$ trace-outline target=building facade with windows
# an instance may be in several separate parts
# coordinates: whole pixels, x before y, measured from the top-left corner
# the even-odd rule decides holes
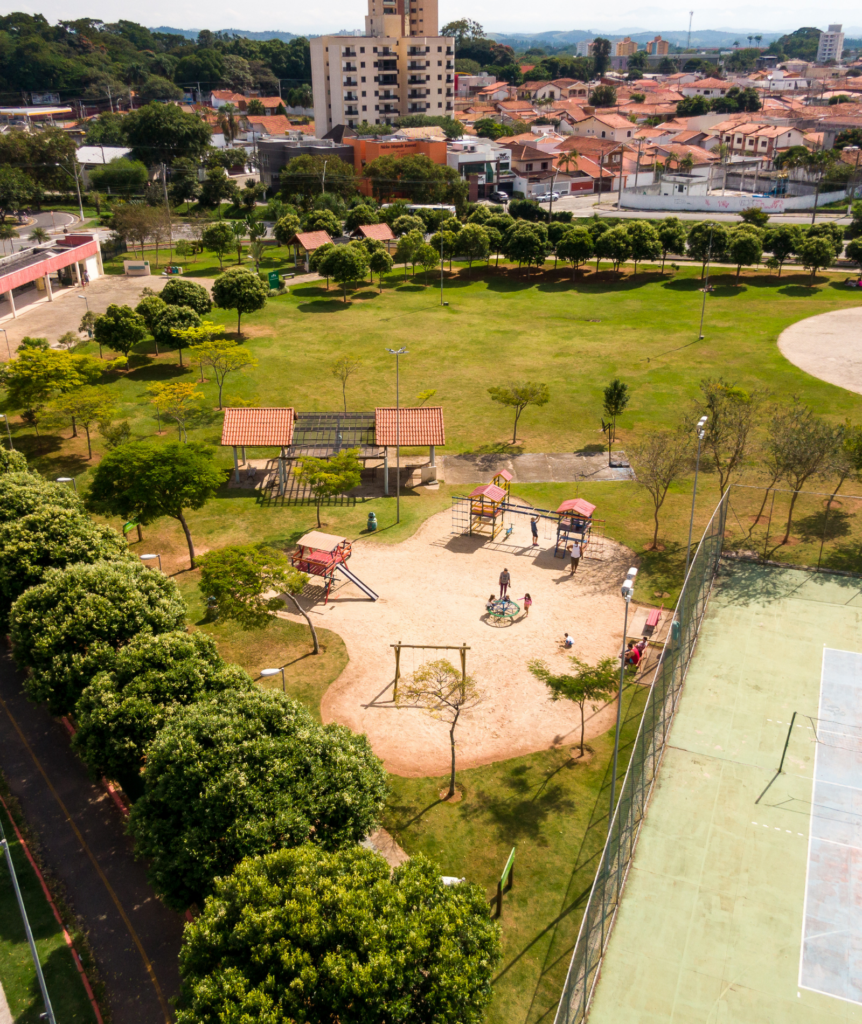
[[[630,37],[626,37],[622,40],[618,41],[615,45],[615,56],[630,56],[637,52],[637,43],[633,41]]]
[[[362,122],[387,125],[406,115],[451,116],[454,109],[455,82],[454,61],[454,38],[437,36],[437,0],[369,0],[365,35],[357,37],[323,36],[311,40],[311,64],[314,99],[315,131],[323,136],[333,127],[340,124],[354,127]]]
[[[661,36],[657,36],[651,41],[647,42],[646,47],[646,51],[648,55],[666,56],[669,52],[669,42],[662,39]]]
[[[841,24],[828,25],[828,30],[820,34],[816,59],[819,64],[829,61],[837,61],[841,59],[844,47],[844,36]]]

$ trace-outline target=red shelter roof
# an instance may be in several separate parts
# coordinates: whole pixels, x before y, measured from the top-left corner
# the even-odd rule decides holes
[[[226,408],[225,413],[221,441],[221,445],[240,446],[289,446],[292,442],[295,418],[294,408]]]
[[[394,240],[395,237],[390,226],[385,224],[365,225],[359,226],[358,230],[363,237],[384,241]]]
[[[596,506],[582,499],[571,499],[562,503],[556,511],[559,513],[572,512],[587,517],[591,517],[596,508]]]
[[[469,496],[470,498],[479,497],[484,497],[495,503],[502,502],[506,497],[506,491],[494,484],[487,484],[476,488]]]
[[[302,232],[298,232],[294,237],[294,242],[307,252],[313,252],[318,248],[326,244],[332,244],[332,239],[326,231],[322,231]]]
[[[403,446],[445,445],[444,423],[442,407],[399,408],[399,443]],[[375,441],[378,446],[396,446],[396,409],[392,407],[378,407],[375,411]]]

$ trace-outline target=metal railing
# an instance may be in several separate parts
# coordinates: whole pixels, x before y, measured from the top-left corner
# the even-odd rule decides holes
[[[579,1024],[585,1019],[624,887],[639,832],[661,761],[682,686],[693,652],[721,555],[730,494],[726,493],[717,506],[692,561],[650,688],[614,814],[581,924],[554,1024]]]

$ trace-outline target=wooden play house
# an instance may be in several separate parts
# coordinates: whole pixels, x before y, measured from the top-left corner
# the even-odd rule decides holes
[[[558,517],[556,543],[554,553],[556,557],[566,557],[568,546],[576,542],[580,544],[582,549],[582,554],[585,554],[590,541],[593,524],[593,516],[596,506],[580,498],[564,501],[556,511]]]
[[[290,556],[292,566],[299,571],[322,578],[324,582],[324,604],[328,603],[328,598],[333,585],[335,573],[340,572],[375,602],[379,596],[350,571],[345,564],[352,554],[352,545],[349,539],[312,530],[298,541],[296,550]]]
[[[469,496],[469,535],[488,535],[493,541],[503,529],[504,523],[504,514],[507,495],[507,490],[493,482],[477,487]]]

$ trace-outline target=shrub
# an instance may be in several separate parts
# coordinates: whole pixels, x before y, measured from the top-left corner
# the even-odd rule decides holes
[[[183,306],[191,308],[200,315],[209,313],[212,308],[212,300],[206,288],[192,281],[179,278],[173,278],[166,283],[159,296],[164,303],[171,306]]]

